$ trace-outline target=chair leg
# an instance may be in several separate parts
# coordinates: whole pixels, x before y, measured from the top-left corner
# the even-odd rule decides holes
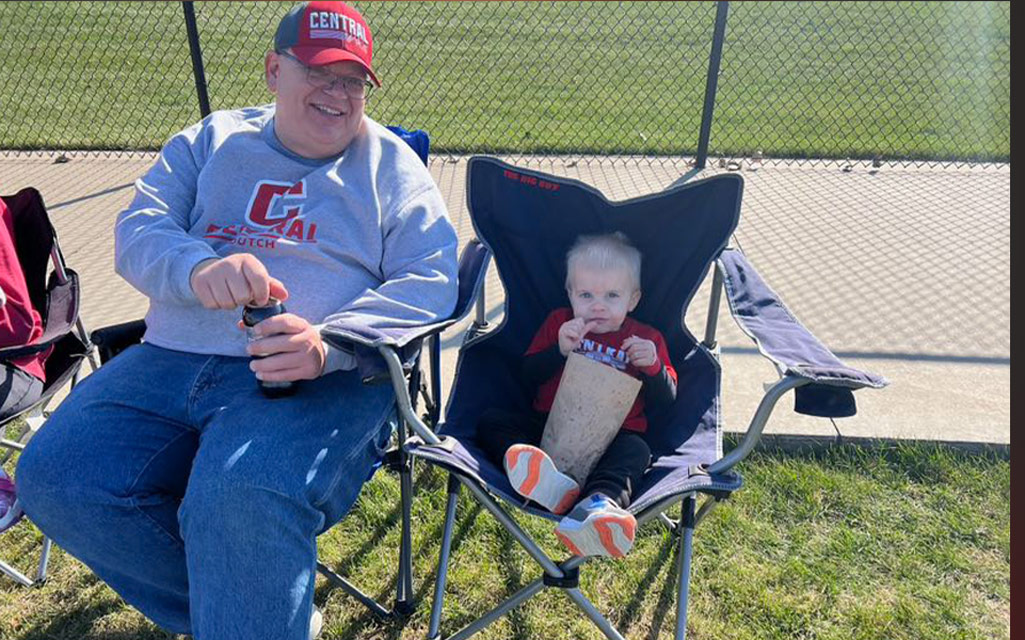
[[[565,590],[567,594],[574,602],[601,631],[605,636],[611,640],[624,640],[623,636],[614,628],[611,624],[577,588]]]
[[[365,594],[341,576],[336,573],[324,564],[318,560],[316,565],[319,572],[333,584],[341,588],[348,594],[358,600],[378,617],[383,620],[392,618],[392,613],[383,607],[371,597]]]
[[[577,588],[577,567],[587,561],[587,557],[573,557],[558,565],[541,549],[497,502],[473,481],[458,478],[477,499],[480,504],[487,509],[506,530],[541,567],[545,574],[522,588],[486,614],[451,636],[446,640],[466,640],[507,613],[546,588],[553,587],[564,589],[596,625],[612,640],[623,640],[620,636]],[[440,619],[441,600],[439,596],[444,588],[444,573],[447,565],[450,540],[444,540],[441,557],[445,564],[439,566],[440,592],[436,592],[435,607],[432,611],[432,632],[429,636],[430,640],[438,640],[437,629]],[[454,507],[451,501],[446,526],[454,520]],[[450,490],[450,501],[454,499],[454,490]],[[446,531],[446,539],[452,532]],[[450,478],[457,478],[453,473]]]
[[[686,624],[688,604],[693,536],[695,524],[695,509],[696,497],[693,493],[683,498],[680,524],[683,528],[680,537],[679,562],[678,603],[677,620],[675,636],[675,640],[685,640],[686,634]]]
[[[0,574],[5,575],[9,577],[22,586],[30,587],[34,585],[33,581],[18,571],[18,570],[0,560]]]
[[[49,558],[52,546],[52,542],[50,538],[44,536],[43,540],[43,544],[37,569],[35,579],[31,579],[10,565],[0,561],[0,574],[6,575],[23,586],[29,587],[40,586],[45,583]]]
[[[664,512],[660,512],[657,517],[657,518],[665,527],[670,533],[675,533],[678,525],[678,523],[669,518]]]
[[[399,568],[396,589],[396,601],[395,610],[398,615],[403,616],[411,615],[415,609],[413,588],[412,545],[411,537],[412,477],[412,460],[405,452],[400,449],[400,467],[399,471],[400,481],[401,507],[401,534]]]
[[[460,483],[453,474],[449,474],[448,482],[446,511],[443,535],[437,571],[428,635],[428,640],[436,640],[440,638],[439,630],[445,589],[447,578],[447,571],[455,519]]]
[[[522,588],[502,603],[480,618],[451,636],[446,640],[465,640],[474,635],[544,589],[545,587],[543,580],[539,578]]]
[[[40,585],[46,581],[46,576],[49,558],[52,546],[52,540],[48,537],[44,537],[43,546],[38,567],[36,578],[36,584]]]

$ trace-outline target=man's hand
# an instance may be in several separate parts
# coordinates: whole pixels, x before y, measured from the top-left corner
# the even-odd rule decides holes
[[[267,356],[251,360],[250,368],[255,372],[258,379],[266,381],[290,381],[318,378],[324,369],[326,359],[325,348],[319,333],[307,320],[290,313],[284,313],[267,319],[254,326],[252,330],[258,339],[248,344],[247,351],[251,356]]]
[[[647,340],[634,335],[623,341],[622,348],[626,353],[628,359],[631,364],[638,368],[648,368],[656,364],[658,361],[656,346],[653,341]]]
[[[280,281],[270,276],[266,268],[253,254],[233,254],[223,259],[210,259],[199,264],[193,271],[190,281],[191,287],[204,308],[231,310],[250,303],[260,306],[265,305],[271,296],[283,302],[288,296],[288,292]]]
[[[582,318],[575,318],[566,322],[561,325],[558,334],[558,344],[560,352],[564,357],[568,357],[569,353],[576,349],[584,337],[597,326],[598,322],[595,321],[587,322]]]

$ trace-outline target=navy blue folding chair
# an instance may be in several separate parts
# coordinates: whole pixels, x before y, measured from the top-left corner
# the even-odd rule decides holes
[[[459,487],[463,485],[502,524],[541,567],[542,575],[450,638],[460,640],[469,637],[545,588],[562,589],[609,638],[622,638],[612,625],[578,589],[578,569],[588,558],[570,557],[559,563],[549,558],[505,510],[510,507],[556,521],[559,517],[525,502],[512,488],[501,468],[489,461],[475,441],[476,420],[488,407],[528,410],[533,392],[518,377],[521,358],[535,332],[551,309],[566,305],[565,254],[578,235],[622,231],[643,254],[642,299],[633,315],[663,332],[679,378],[677,399],[671,407],[649,415],[647,438],[655,460],[628,507],[640,524],[658,518],[679,536],[679,565],[677,638],[684,638],[693,530],[704,515],[742,485],[734,466],[753,449],[778,398],[794,388],[798,410],[816,415],[837,416],[854,412],[852,389],[884,386],[885,380],[847,367],[800,325],[759,277],[741,253],[726,247],[739,219],[743,182],[736,174],[721,175],[682,185],[654,195],[612,203],[596,190],[580,182],[517,168],[491,158],[474,157],[468,163],[467,202],[478,238],[494,257],[505,291],[505,315],[500,325],[489,330],[471,327],[461,349],[445,419],[436,435],[413,422],[417,437],[406,443],[410,453],[450,471],[446,516],[428,638],[438,638]],[[716,313],[723,288],[738,322],[778,367],[782,378],[767,391],[742,442],[731,453],[723,454],[720,406],[721,369],[715,339]],[[708,272],[718,262],[704,339],[700,341],[682,324],[689,303]],[[682,503],[681,521],[673,521],[662,512],[676,503]],[[706,496],[698,509],[697,495]]]
[[[480,285],[473,274],[483,274],[486,254],[479,243],[471,243],[461,252],[459,268],[459,294],[456,308],[448,319],[427,325],[383,331],[362,326],[337,323],[322,331],[323,339],[355,355],[364,384],[392,384],[396,398],[396,417],[392,424],[395,444],[386,451],[384,458],[374,469],[385,467],[399,474],[401,499],[401,534],[395,605],[389,609],[366,594],[322,562],[317,563],[318,571],[332,583],[357,599],[380,618],[408,616],[415,608],[412,571],[411,514],[413,473],[411,456],[399,445],[407,439],[407,420],[415,420],[422,431],[437,423],[440,405],[440,335],[443,330],[462,319],[472,306],[473,293]],[[103,363],[141,340],[145,330],[145,321],[137,320],[96,330],[91,337]],[[429,151],[429,136],[422,130],[408,131],[396,125],[387,127],[411,146],[426,164]],[[430,392],[422,382],[421,358],[425,341],[430,355]],[[423,419],[417,415],[417,400],[424,399],[426,414]]]

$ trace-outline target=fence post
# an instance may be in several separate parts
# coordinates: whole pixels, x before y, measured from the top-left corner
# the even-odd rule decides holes
[[[189,1],[182,2],[190,50],[197,93],[202,117],[206,117],[211,112],[198,33],[193,2]]]
[[[715,23],[706,84],[705,97],[695,167],[702,170],[706,165],[712,120],[716,96],[719,71],[726,26],[729,1],[722,0],[717,3]]]

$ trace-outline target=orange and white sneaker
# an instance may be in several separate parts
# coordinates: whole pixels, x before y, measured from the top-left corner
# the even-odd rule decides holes
[[[594,494],[580,502],[569,514],[562,518],[556,527],[555,533],[559,540],[574,554],[580,556],[601,556],[619,558],[624,557],[632,548],[635,536],[636,522],[634,516],[603,494]]]
[[[558,471],[550,457],[540,448],[524,444],[510,446],[504,457],[504,466],[507,476],[515,490],[521,495],[539,504],[553,513],[561,515],[567,512],[577,500],[580,490],[578,483],[571,477]]]

